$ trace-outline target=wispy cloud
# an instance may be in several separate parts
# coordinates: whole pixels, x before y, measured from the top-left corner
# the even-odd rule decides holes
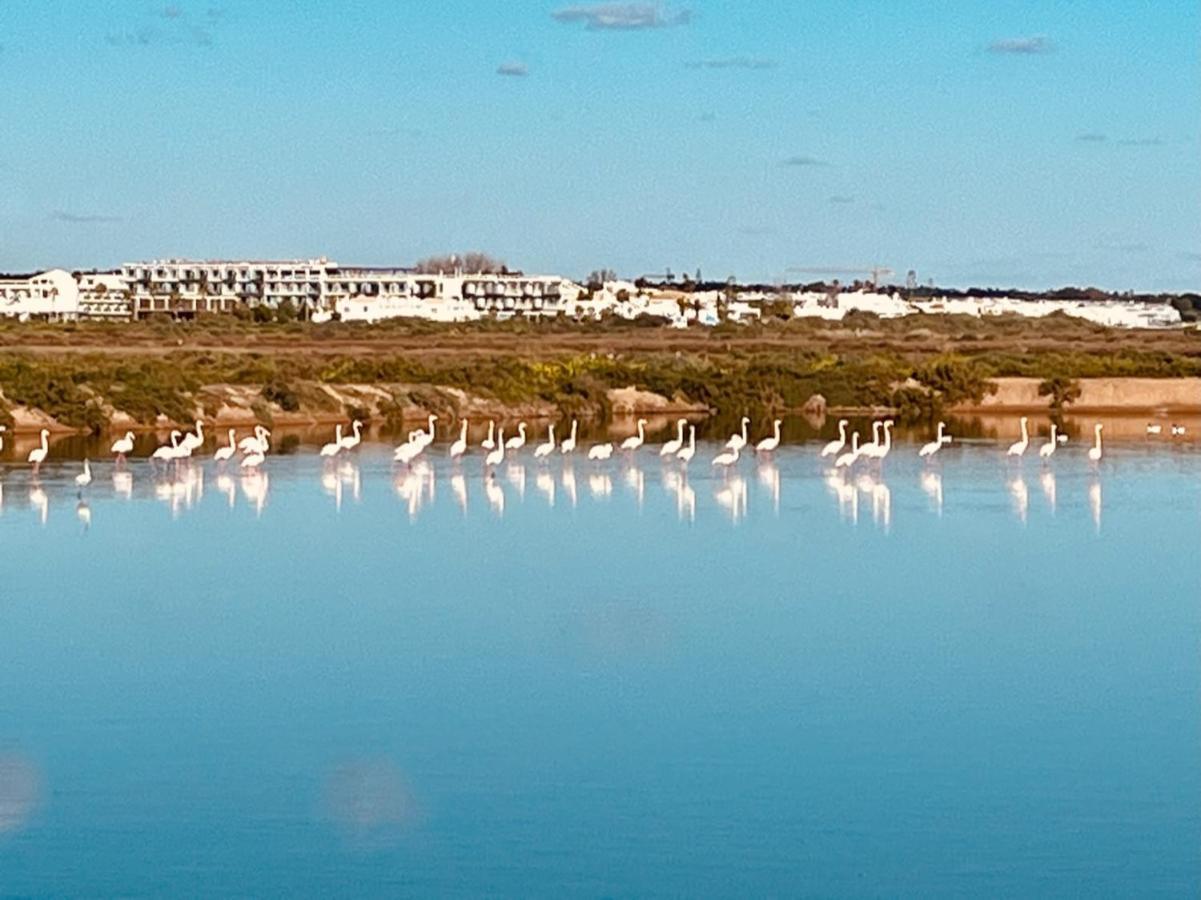
[[[855,202],[855,197],[848,195],[833,195],[828,198],[828,203],[835,205],[847,205]]]
[[[522,62],[511,61],[502,63],[496,70],[496,74],[503,76],[516,77],[523,77],[529,74],[528,66]]]
[[[1150,248],[1148,244],[1140,242],[1105,242],[1097,245],[1097,249],[1109,252],[1125,254],[1140,254],[1148,252]]]
[[[723,58],[715,58],[688,62],[686,67],[694,69],[709,69],[716,70],[733,69],[762,70],[771,69],[776,66],[775,61],[745,56],[735,56]]]
[[[1004,54],[1027,55],[1039,55],[1054,52],[1055,46],[1045,35],[1032,35],[1022,37],[1000,38],[991,42],[988,46],[989,52]]]
[[[62,222],[74,224],[91,224],[114,223],[122,221],[119,216],[92,214],[82,214],[59,210],[51,213],[51,219]]]
[[[781,165],[788,167],[821,167],[829,165],[825,161],[810,155],[797,155],[786,158],[782,161]]]
[[[1163,146],[1165,142],[1160,137],[1146,137],[1142,138],[1131,138],[1118,140],[1116,143],[1120,146],[1133,147],[1156,147]]]
[[[115,29],[106,33],[105,40],[112,47],[146,47],[158,44],[175,45],[192,45],[206,47],[212,46],[214,42],[214,29],[225,14],[221,7],[209,7],[202,16],[192,16],[184,6],[173,3],[161,8],[156,17],[157,23]]]
[[[1088,143],[1102,143],[1107,141],[1107,137],[1104,133],[1090,132],[1077,135],[1075,139],[1077,142]]]
[[[698,117],[698,121],[707,123],[716,121],[717,117],[715,113],[711,112],[703,112]]]
[[[633,3],[627,4],[607,3],[570,5],[551,12],[552,18],[559,22],[569,24],[584,24],[587,30],[636,30],[663,28],[690,24],[692,17],[691,11],[685,7],[674,11],[657,4]]]

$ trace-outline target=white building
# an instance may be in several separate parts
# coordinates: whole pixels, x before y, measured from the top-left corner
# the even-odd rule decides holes
[[[0,278],[0,315],[21,320],[42,319],[53,321],[69,321],[94,318],[108,318],[125,319],[129,317],[129,303],[124,294],[124,283],[116,273],[83,273],[75,275],[62,269],[53,269],[41,273],[13,278]]]

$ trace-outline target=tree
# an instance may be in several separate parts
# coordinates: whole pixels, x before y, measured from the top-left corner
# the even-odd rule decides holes
[[[1065,407],[1079,399],[1082,393],[1082,389],[1078,381],[1062,376],[1055,376],[1042,381],[1038,386],[1038,396],[1049,396],[1051,409],[1060,413]]]
[[[427,274],[452,273],[457,269],[470,273],[503,273],[508,271],[505,262],[480,251],[469,251],[463,254],[446,254],[429,256],[418,261],[414,267],[417,272]]]

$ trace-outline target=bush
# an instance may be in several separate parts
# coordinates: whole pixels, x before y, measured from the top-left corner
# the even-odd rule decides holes
[[[1051,410],[1062,411],[1064,407],[1078,400],[1082,393],[1082,389],[1078,381],[1062,376],[1054,376],[1041,382],[1038,387],[1038,396],[1049,396]]]
[[[289,412],[294,412],[300,410],[300,402],[298,394],[290,385],[278,378],[274,378],[264,384],[260,392],[262,397],[267,401],[277,405],[283,410]]]

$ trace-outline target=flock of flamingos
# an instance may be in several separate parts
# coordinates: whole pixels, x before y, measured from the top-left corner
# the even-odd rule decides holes
[[[882,462],[893,450],[891,419],[873,422],[871,442],[860,443],[859,431],[852,432],[848,443],[848,419],[838,421],[839,437],[824,445],[819,456],[831,459],[834,469],[849,469],[864,460]],[[236,465],[244,470],[259,470],[271,452],[271,431],[262,425],[254,425],[253,433],[238,440],[235,429],[228,429],[227,442],[218,446],[212,456],[219,465]],[[773,453],[780,445],[782,420],[774,419],[771,434],[750,445],[750,418],[743,416],[739,428],[711,460],[711,466],[726,470],[736,465],[744,451],[761,456]],[[520,422],[515,433],[506,438],[504,428],[490,420],[487,437],[480,443],[485,470],[492,470],[510,456],[520,454],[527,444],[527,424]],[[203,421],[196,421],[194,432],[171,431],[169,442],[157,448],[150,456],[152,464],[189,459],[206,444]],[[394,449],[393,460],[404,466],[412,465],[435,442],[437,415],[429,415],[426,428],[412,430],[404,443]],[[657,447],[658,456],[689,464],[697,452],[696,427],[680,417],[675,438]],[[585,452],[588,460],[610,460],[616,452],[633,455],[646,445],[646,419],[638,419],[636,433],[617,444],[609,442],[591,444]],[[533,457],[541,460],[554,454],[567,455],[576,453],[578,422],[573,419],[569,434],[557,441],[554,423],[549,426],[544,441],[534,446]],[[362,442],[362,421],[354,420],[346,431],[337,424],[333,440],[320,448],[320,457],[330,459],[353,450]],[[918,450],[918,457],[929,460],[954,439],[940,421],[933,439]],[[465,457],[472,448],[468,440],[468,420],[460,421],[458,436],[449,446],[448,456],[454,461]],[[1020,419],[1020,439],[1007,448],[1007,456],[1021,458],[1032,445],[1027,416]],[[1049,459],[1067,439],[1053,423],[1049,439],[1038,447],[1038,456]],[[110,446],[119,467],[134,449],[134,433],[128,432]],[[26,459],[36,470],[47,459],[49,431],[41,430],[39,446],[30,451]],[[1102,424],[1094,425],[1094,442],[1086,454],[1095,464],[1103,458]],[[92,482],[90,462],[86,459],[74,482],[82,489]],[[1184,435],[1183,426],[1172,425],[1173,436]],[[1159,434],[1160,426],[1148,425],[1148,434]]]

